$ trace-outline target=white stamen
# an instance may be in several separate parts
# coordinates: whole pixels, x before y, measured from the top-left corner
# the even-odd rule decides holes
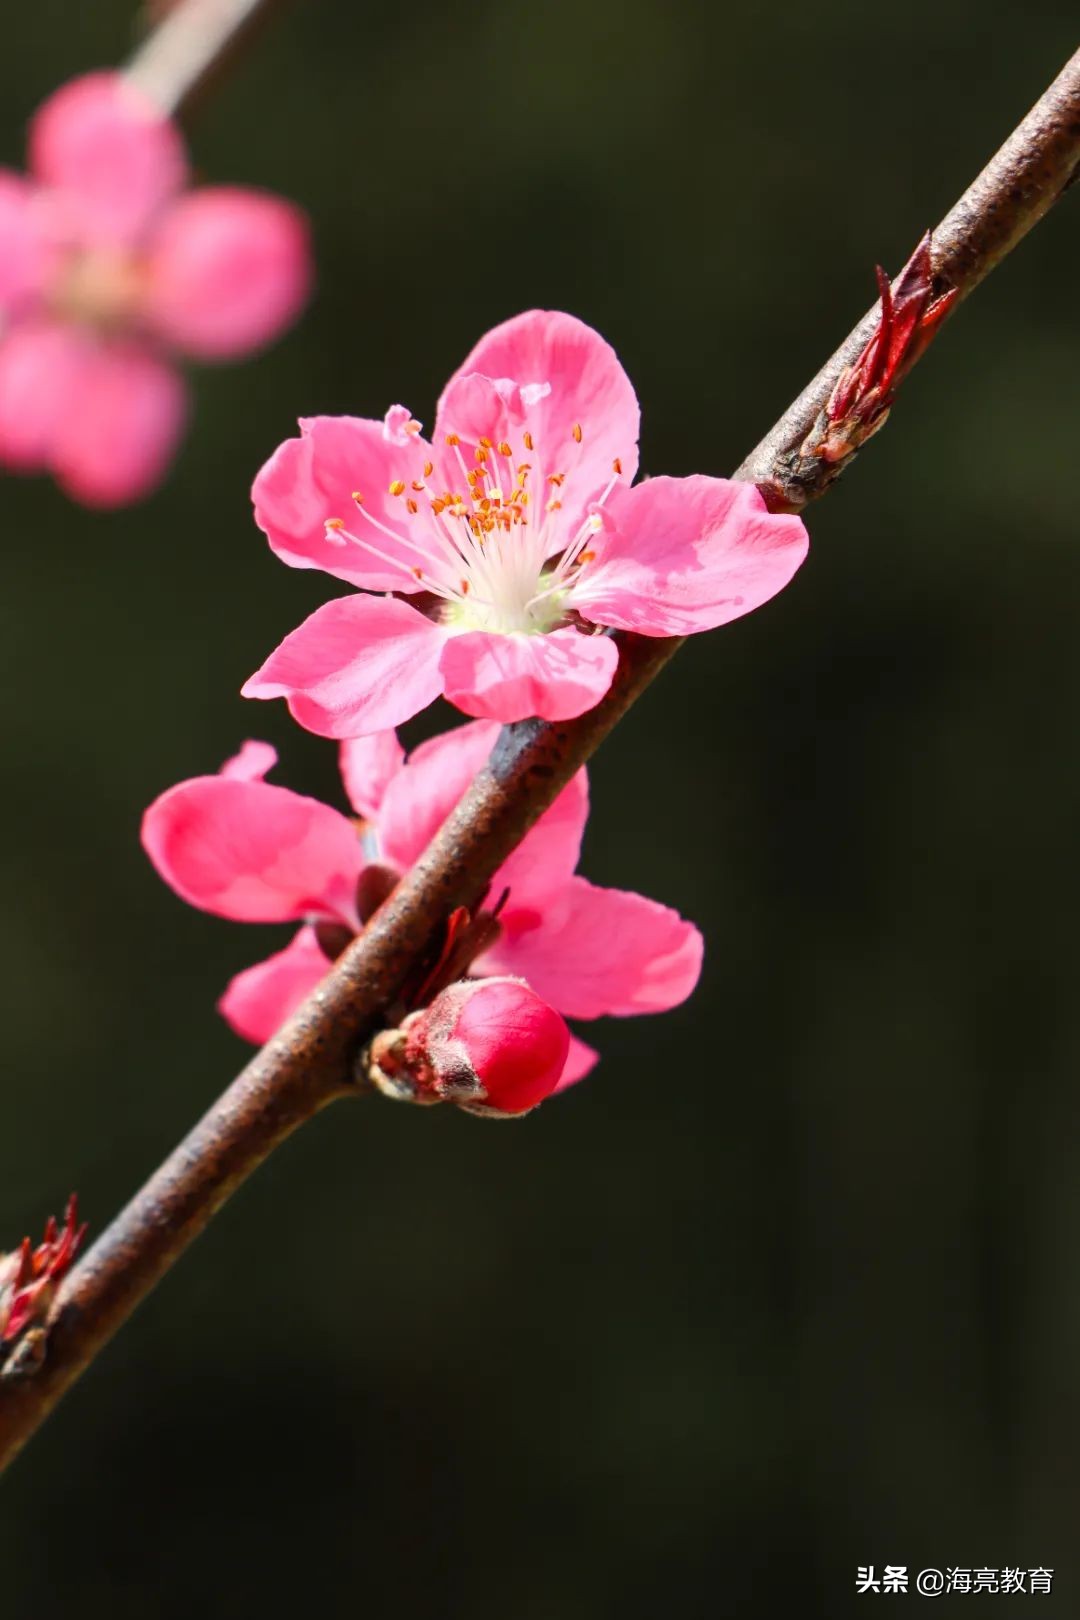
[[[452,631],[482,629],[502,634],[547,632],[565,621],[583,564],[593,559],[586,545],[604,526],[601,509],[620,479],[616,472],[568,542],[564,541],[566,516],[575,506],[581,510],[578,459],[572,454],[550,481],[543,476],[542,446],[523,433],[516,444],[509,437],[475,447],[483,455],[471,467],[457,435],[450,432],[445,449],[453,452],[453,464],[444,451],[432,457],[439,465],[421,478],[404,473],[393,478],[391,494],[413,492],[401,505],[401,528],[396,527],[397,512],[388,507],[389,526],[356,501],[365,523],[392,543],[389,550],[332,518],[325,534],[332,545],[354,544],[396,572],[447,602],[442,621]],[[531,405],[551,392],[548,384],[527,384],[520,390],[523,401]],[[412,419],[406,425],[397,421],[387,424],[402,434],[413,431]],[[454,499],[457,474],[461,474],[460,499]],[[402,551],[418,559],[412,567]],[[508,462],[504,480],[499,461]],[[552,567],[548,555],[559,556]]]

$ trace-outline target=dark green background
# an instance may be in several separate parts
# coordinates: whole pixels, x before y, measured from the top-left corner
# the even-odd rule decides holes
[[[368,1102],[323,1115],[258,1175],[70,1397],[0,1490],[0,1613],[34,1620],[310,1614],[524,1620],[848,1614],[857,1563],[1057,1567],[1056,1615],[1076,1614],[1080,1328],[1080,1013],[1076,993],[1080,558],[1076,516],[1079,209],[1064,205],[962,311],[855,472],[809,517],[814,552],[791,588],[765,611],[689,646],[597,757],[585,870],[678,905],[708,936],[707,973],[692,1005],[670,1017],[598,1028],[604,1063],[586,1087],[516,1128]],[[713,4],[691,0],[565,0],[456,7],[304,0],[281,12],[189,123],[203,174],[281,189],[311,209],[321,269],[319,296],[300,328],[263,359],[195,378],[197,416],[171,481],[141,510],[95,517],[38,481],[0,484],[0,1042],[0,1239],[17,1240],[78,1186],[93,1226],[103,1225],[245,1058],[212,1009],[228,975],[283,939],[188,912],[154,877],[136,842],[141,809],[165,785],[216,766],[246,734],[273,738],[290,784],[333,796],[333,750],[235,693],[274,643],[335,586],[273,560],[248,516],[249,479],[301,412],[380,413],[399,398],[428,422],[440,383],[486,326],[533,303],[572,309],[614,341],[643,400],[645,470],[721,473],[738,462],[869,301],[876,259],[895,270],[1076,46],[1073,3]],[[126,0],[41,0],[9,17],[0,69],[0,158],[20,161],[24,118],[59,80],[126,55],[134,33]]]

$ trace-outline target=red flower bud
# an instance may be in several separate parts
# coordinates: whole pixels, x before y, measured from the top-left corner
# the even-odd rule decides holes
[[[521,979],[506,976],[456,983],[438,995],[429,1008],[408,1015],[398,1030],[383,1032],[371,1045],[369,1076],[384,1093],[398,1099],[423,1103],[454,1102],[472,1112],[494,1115],[517,1115],[532,1109],[556,1089],[566,1064],[570,1039],[565,1021]]]
[[[876,269],[881,305],[878,326],[859,358],[841,374],[825,407],[824,424],[817,423],[802,450],[831,463],[843,463],[886,422],[897,386],[929,344],[958,297],[957,289],[949,288],[935,296],[931,232],[926,233],[898,277],[892,282],[880,266]]]
[[[35,1248],[27,1237],[16,1251],[0,1255],[0,1368],[7,1372],[19,1348],[17,1341],[31,1341],[36,1333],[43,1350],[43,1336],[40,1332],[60,1281],[75,1259],[86,1233],[86,1226],[78,1224],[76,1195],[68,1201],[62,1228],[52,1217],[47,1223],[42,1243]]]

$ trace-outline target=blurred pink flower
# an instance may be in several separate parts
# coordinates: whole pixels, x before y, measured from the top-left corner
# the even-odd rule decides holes
[[[490,753],[499,729],[495,722],[474,722],[421,744],[406,761],[394,733],[346,742],[341,749],[342,779],[359,823],[327,805],[262,780],[277,758],[268,744],[250,743],[217,774],[184,781],[158,797],[143,817],[142,843],[159,874],[185,901],[222,917],[249,922],[300,922],[302,926],[285,949],[234,977],[219,1007],[236,1032],[255,1042],[266,1041],[328,971],[329,963],[366,919],[365,891],[378,897],[379,879],[405,873],[417,860]],[[586,1019],[666,1011],[684,1001],[698,982],[703,948],[699,931],[672,910],[633,892],[595,887],[575,873],[588,812],[587,777],[581,769],[495,875],[489,889],[490,938],[469,968],[477,976],[511,974],[525,979],[542,999],[566,1017]],[[565,1086],[589,1072],[597,1054],[574,1038],[560,1085]]]
[[[235,359],[273,338],[295,317],[308,294],[311,272],[305,216],[289,202],[255,191],[213,186],[184,193],[188,169],[179,131],[118,73],[97,73],[71,82],[55,93],[35,114],[29,136],[29,177],[0,169],[0,463],[18,471],[50,470],[69,495],[88,505],[114,506],[140,498],[161,479],[182,430],[186,407],[184,383],[168,356],[172,352],[204,360]]]
[[[663,638],[712,629],[754,609],[786,585],[807,554],[807,533],[797,516],[770,514],[754,485],[707,477],[654,478],[633,488],[640,412],[632,386],[611,347],[590,327],[566,314],[532,311],[499,326],[480,341],[442,393],[430,444],[404,406],[393,406],[382,421],[323,416],[301,422],[301,437],[285,441],[258,475],[253,492],[256,519],[277,555],[293,567],[318,568],[369,593],[326,603],[285,639],[243,689],[250,698],[285,697],[296,720],[319,735],[342,738],[375,733],[403,722],[442,694],[466,714],[508,721],[534,716],[561,721],[590,710],[608,690],[618,662],[616,645],[596,627],[615,627]]]

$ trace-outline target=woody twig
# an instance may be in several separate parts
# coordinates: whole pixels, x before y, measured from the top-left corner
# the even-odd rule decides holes
[[[619,635],[620,665],[611,690],[597,708],[566,724],[525,721],[505,728],[492,756],[417,865],[405,876],[293,1019],[253,1060],[72,1271],[58,1284],[30,1369],[0,1380],[0,1468],[10,1461],[83,1370],[238,1186],[297,1126],[335,1099],[359,1093],[352,1076],[356,1054],[381,1025],[380,1013],[433,950],[455,908],[472,906],[505,858],[677,650],[681,642]],[[734,475],[758,484],[773,511],[797,511],[826,491],[885,419],[901,382],[951,312],[1012,249],[1062,194],[1080,165],[1080,59],[1079,52],[895,280],[880,279],[880,299]],[[187,11],[214,0],[188,0]],[[256,9],[236,2],[233,13]]]

